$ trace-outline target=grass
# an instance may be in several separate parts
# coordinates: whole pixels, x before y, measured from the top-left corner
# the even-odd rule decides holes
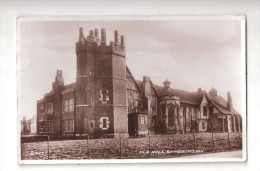
[[[173,158],[188,155],[197,154],[197,149],[201,153],[207,153],[225,151],[242,149],[242,133],[230,133],[228,142],[228,133],[214,133],[212,138],[212,133],[196,133],[194,134],[180,134],[158,135],[154,135],[138,138],[122,138],[120,143],[120,138],[106,139],[74,140],[52,141],[49,142],[49,159],[53,160],[72,159],[135,159],[158,158]],[[21,160],[48,160],[48,144],[46,140],[42,142],[24,143],[21,144]]]

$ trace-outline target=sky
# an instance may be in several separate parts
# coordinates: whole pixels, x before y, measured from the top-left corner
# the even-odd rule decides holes
[[[18,61],[19,83],[18,89],[19,93],[19,114],[28,118],[36,114],[36,101],[42,98],[44,94],[50,91],[54,82],[57,68],[63,70],[63,74],[65,85],[76,81],[76,61],[75,44],[79,38],[79,27],[83,27],[85,36],[88,36],[89,30],[98,28],[100,33],[100,28],[106,28],[107,44],[114,39],[114,30],[118,30],[119,35],[125,35],[126,53],[126,63],[136,80],[142,80],[144,76],[149,76],[154,84],[163,86],[163,81],[167,78],[171,83],[171,88],[180,89],[192,92],[197,91],[198,87],[208,92],[213,86],[217,90],[219,95],[226,99],[229,90],[233,99],[233,106],[238,112],[242,113],[242,101],[245,97],[242,90],[242,84],[244,83],[242,58],[241,53],[241,24],[239,20],[219,20],[211,19],[202,20],[186,19],[184,20],[139,20],[83,21],[25,21],[21,22],[19,31],[20,37],[20,49]]]

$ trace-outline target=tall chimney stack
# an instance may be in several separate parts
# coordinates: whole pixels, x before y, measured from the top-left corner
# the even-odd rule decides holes
[[[101,28],[101,43],[102,45],[106,45],[106,30],[103,28]]]
[[[98,37],[98,33],[99,35],[98,30],[97,28],[95,29],[94,30],[95,37]]]
[[[118,44],[118,31],[116,29],[114,32],[114,43],[117,44]]]
[[[229,91],[228,93],[227,91],[227,108],[230,112],[232,110],[233,106],[232,102],[232,98]]]
[[[84,37],[83,32],[83,27],[80,27],[79,30],[79,39],[82,37]]]
[[[55,80],[56,85],[64,85],[64,80],[62,74],[62,70],[57,70],[57,74]]]
[[[55,71],[57,72],[56,76],[59,76],[60,74],[60,70]]]
[[[93,30],[89,30],[89,36],[92,37],[93,37]]]
[[[125,36],[121,35],[121,41],[120,39],[121,45],[123,48],[125,46],[124,37]]]

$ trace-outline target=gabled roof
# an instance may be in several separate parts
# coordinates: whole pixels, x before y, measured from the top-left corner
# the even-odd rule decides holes
[[[143,91],[144,91],[143,86],[144,88],[144,82],[139,80],[135,80],[138,85],[141,89]]]
[[[126,76],[131,76],[133,79],[135,83],[140,91],[144,91],[143,90],[139,85],[133,76],[129,68],[126,66],[126,71],[130,74]]]
[[[144,82],[139,80],[135,80],[136,82],[142,90],[144,93]],[[152,81],[150,79],[151,86],[155,92],[158,97],[159,95],[159,94]]]
[[[230,112],[228,109],[227,108],[227,103],[225,99],[223,97],[219,96],[215,95],[217,96],[212,96],[211,94],[207,93],[206,94],[207,99],[213,104],[211,105],[214,105],[221,113],[226,114],[239,114],[233,107]]]

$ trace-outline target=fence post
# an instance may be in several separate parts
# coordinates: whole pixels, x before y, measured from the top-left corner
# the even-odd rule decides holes
[[[194,143],[194,150],[196,150],[196,144],[195,131],[193,131],[193,135]]]
[[[150,134],[149,136],[149,159],[150,157]]]
[[[212,131],[212,145],[213,147],[212,147],[214,151],[214,142],[213,130]]]
[[[47,142],[48,154],[48,161],[49,159],[49,135],[47,135],[48,141]]]
[[[228,141],[229,151],[230,149],[230,144],[229,133],[229,129],[228,132]]]
[[[173,135],[173,151],[174,149],[174,144],[175,146],[174,142],[175,140],[174,136],[174,132]]]
[[[87,134],[87,148],[88,158],[89,160],[89,134]]]
[[[121,134],[119,134],[120,146],[120,160],[121,158]]]

